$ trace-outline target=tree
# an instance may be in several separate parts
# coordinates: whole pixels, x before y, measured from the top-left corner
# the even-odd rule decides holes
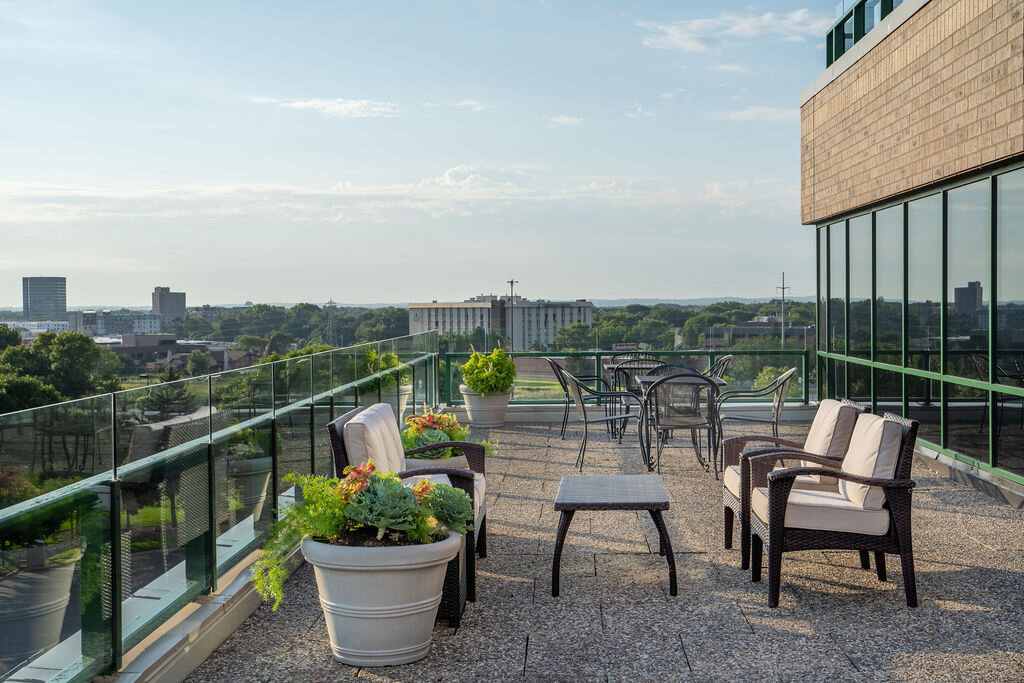
[[[32,408],[52,403],[60,402],[63,398],[53,387],[34,377],[19,376],[7,374],[0,374],[0,414]]]
[[[10,347],[21,346],[21,339],[19,331],[12,327],[6,325],[0,324],[0,350]]]
[[[198,349],[193,349],[188,355],[186,363],[186,373],[193,377],[207,374],[210,367],[210,360],[208,356]]]
[[[556,350],[566,350],[571,349],[578,350],[591,348],[593,346],[592,339],[591,327],[583,323],[574,323],[558,329],[554,337],[552,347]]]

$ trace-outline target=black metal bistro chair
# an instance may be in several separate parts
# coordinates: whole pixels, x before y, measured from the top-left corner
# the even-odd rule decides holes
[[[695,372],[679,372],[661,377],[652,383],[646,393],[644,414],[648,423],[643,431],[654,430],[656,446],[648,465],[660,472],[660,459],[665,446],[673,430],[690,430],[691,438],[698,460],[705,470],[709,469],[708,462],[702,455],[701,441],[697,436],[697,431],[706,431],[708,451],[717,470],[717,422],[716,412],[719,388],[714,379]],[[650,454],[652,449],[648,443],[646,450]]]
[[[778,438],[778,424],[792,378],[797,371],[795,367],[786,371],[764,387],[750,390],[733,390],[722,392],[719,396],[718,401],[719,437],[722,437],[722,423],[728,421],[737,421],[770,424],[772,428],[772,436]],[[768,396],[772,398],[771,410],[769,416],[762,416],[728,413],[721,413],[721,406],[730,401],[763,398]]]
[[[563,419],[561,425],[560,437],[564,440],[571,402],[570,390],[563,375],[563,368],[553,359],[549,357],[544,358],[549,364],[564,394],[564,410]],[[603,386],[605,391],[611,389],[604,378],[594,375],[585,376],[579,375],[576,378],[584,382],[591,382],[595,383],[595,388],[599,388]],[[600,404],[600,399],[590,399],[596,402]]]
[[[733,359],[733,355],[727,355],[719,358],[704,372],[705,375],[719,378],[720,379],[724,377],[724,375]]]
[[[576,462],[576,466],[582,471],[585,453],[588,440],[588,424],[619,424],[619,428],[614,431],[620,443],[625,424],[630,419],[640,419],[642,410],[641,401],[633,393],[621,391],[603,391],[591,389],[578,378],[563,370],[563,376],[584,428],[582,440]],[[612,404],[619,402],[636,404],[637,413],[625,412],[617,414],[607,414],[595,417],[587,416],[585,400],[589,398],[596,398],[607,404]],[[641,435],[641,448],[643,448],[643,440]]]

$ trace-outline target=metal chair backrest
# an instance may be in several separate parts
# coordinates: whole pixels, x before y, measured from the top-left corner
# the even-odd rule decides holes
[[[663,376],[652,383],[647,392],[647,399],[656,424],[667,418],[676,417],[683,413],[694,415],[699,414],[702,394],[706,391],[707,404],[710,410],[716,405],[719,391],[718,385],[713,379],[698,372],[678,372]],[[707,421],[711,421],[712,415],[706,415]]]
[[[613,362],[620,362],[628,360],[651,360],[661,362],[660,357],[655,354],[644,352],[635,352],[625,352],[613,355],[610,360]]]
[[[721,379],[724,375],[731,362],[733,359],[733,355],[726,355],[717,359],[713,365],[711,365],[705,373],[708,376],[715,377]]]
[[[570,398],[569,390],[565,379],[563,376],[563,368],[553,359],[549,357],[545,357],[545,359],[549,364],[564,393],[566,398]]]
[[[777,424],[783,408],[788,394],[789,386],[793,376],[798,369],[794,367],[785,372],[773,381],[773,395],[772,420]]]
[[[679,364],[672,364],[664,363],[651,369],[645,374],[649,375],[662,376],[681,373],[702,374],[698,370],[692,367]]]
[[[662,364],[660,360],[641,359],[625,360],[617,364],[613,371],[613,388],[622,391],[628,391],[639,394],[641,389],[635,379],[637,376],[648,374],[650,370]]]
[[[561,372],[563,376],[565,385],[568,393],[576,407],[577,413],[582,420],[586,421],[586,414],[583,396],[583,392],[581,388],[582,383],[577,378],[563,369]]]

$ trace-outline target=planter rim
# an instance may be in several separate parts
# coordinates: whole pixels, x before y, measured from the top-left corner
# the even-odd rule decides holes
[[[343,569],[353,571],[376,571],[392,569],[405,569],[436,564],[441,561],[448,561],[457,555],[461,546],[461,534],[448,530],[446,538],[427,544],[396,546],[368,547],[335,545],[317,541],[308,536],[302,538],[301,547],[304,557],[314,566]]]
[[[500,396],[505,395],[510,395],[514,388],[514,383],[509,389],[504,392],[489,392],[486,394],[482,394],[474,391],[464,384],[460,384],[459,388],[461,393],[485,397],[492,395],[496,395]]]

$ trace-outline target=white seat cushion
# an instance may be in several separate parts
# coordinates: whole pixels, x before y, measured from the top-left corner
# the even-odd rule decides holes
[[[889,530],[889,512],[885,510],[867,510],[853,503],[837,491],[822,491],[799,489],[793,488],[788,501],[785,518],[785,527],[847,532],[871,535],[883,535]],[[763,521],[768,523],[768,488],[758,487],[751,492],[751,511]]]
[[[384,471],[402,472],[405,466],[404,451],[393,410],[388,404],[380,403],[365,409],[346,423],[344,427],[344,438],[350,464],[358,465],[371,458],[377,467]]]
[[[823,481],[816,476],[808,475],[797,475],[794,484],[794,488],[817,490],[837,491],[836,479],[832,477],[822,477]],[[725,488],[733,494],[736,498],[740,498],[741,482],[741,466],[728,466],[723,474],[723,481]],[[784,467],[778,467],[775,469],[784,469]]]
[[[833,399],[824,399],[820,403],[804,443],[804,451],[840,460],[846,453],[859,411],[856,407]],[[822,486],[827,488],[837,486],[838,482],[836,478],[819,475],[805,475],[812,479],[816,487]],[[820,465],[801,460],[801,466],[815,467]]]
[[[881,478],[893,478],[902,440],[902,426],[897,422],[886,420],[880,416],[869,414],[863,414],[858,418],[847,453],[842,463],[842,471],[866,477]],[[885,501],[884,491],[879,487],[839,480],[839,491],[849,500],[859,506],[869,510],[881,510]]]
[[[723,483],[726,489],[737,498],[740,499],[741,483],[741,468],[737,465],[726,467],[723,476]]]

